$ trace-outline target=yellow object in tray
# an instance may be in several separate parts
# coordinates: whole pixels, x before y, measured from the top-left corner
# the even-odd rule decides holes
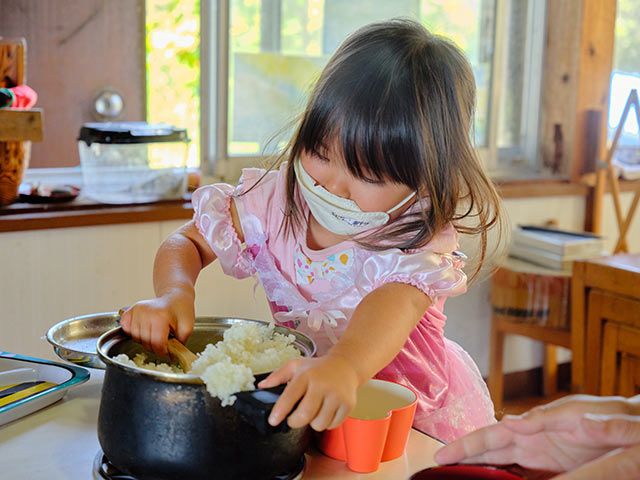
[[[6,406],[14,402],[18,401],[44,391],[50,388],[58,386],[58,384],[44,381],[32,381],[30,382],[25,382],[4,386],[0,386],[0,407]]]

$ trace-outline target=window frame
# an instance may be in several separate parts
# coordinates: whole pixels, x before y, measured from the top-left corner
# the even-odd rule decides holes
[[[520,138],[522,143],[516,147],[497,148],[498,116],[493,112],[500,112],[500,96],[495,94],[501,87],[501,73],[504,67],[505,48],[504,35],[508,19],[509,0],[496,0],[494,43],[494,53],[492,63],[492,79],[488,112],[490,120],[486,146],[476,147],[479,157],[492,176],[503,178],[528,178],[538,175],[539,159],[540,98],[543,72],[543,53],[544,49],[546,1],[528,0],[526,56],[523,91],[527,92],[523,102]],[[205,179],[235,182],[239,177],[243,168],[264,164],[268,157],[261,156],[229,155],[227,150],[228,134],[227,120],[229,103],[228,92],[229,54],[230,0],[217,0],[213,2],[201,2],[201,142],[201,171]]]

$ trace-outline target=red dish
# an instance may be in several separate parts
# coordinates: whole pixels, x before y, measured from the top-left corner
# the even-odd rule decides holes
[[[490,465],[468,464],[457,464],[434,467],[423,470],[411,476],[409,480],[429,480],[433,479],[456,480],[546,480],[558,474],[553,472],[526,469],[517,465],[506,465],[502,466]]]

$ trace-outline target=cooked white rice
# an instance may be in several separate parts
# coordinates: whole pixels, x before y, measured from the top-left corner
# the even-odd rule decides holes
[[[126,354],[120,354],[112,358],[115,360],[130,366],[138,367],[167,373],[183,373],[182,367],[178,365],[172,365],[165,363],[155,363],[147,360],[147,356],[143,353],[137,353],[132,361]]]
[[[236,399],[235,392],[254,390],[255,374],[265,373],[275,370],[291,359],[301,355],[300,351],[292,345],[295,339],[294,335],[283,335],[274,331],[275,324],[263,325],[248,322],[235,324],[224,332],[223,339],[215,344],[208,344],[203,352],[199,354],[188,373],[200,376],[210,394],[220,399],[222,406],[232,405]],[[129,365],[172,373],[183,373],[180,367],[147,362],[145,354],[137,354],[132,362],[124,353],[113,358]]]

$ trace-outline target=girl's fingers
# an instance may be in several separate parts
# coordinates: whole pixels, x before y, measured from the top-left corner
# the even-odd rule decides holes
[[[291,411],[300,398],[306,393],[306,385],[303,381],[294,381],[290,382],[287,386],[274,406],[269,416],[268,421],[270,425],[275,426],[279,424]],[[293,425],[289,424],[292,428],[296,428]],[[281,383],[276,383],[273,385],[277,385]]]
[[[135,341],[139,343],[140,341],[140,323],[134,318],[132,318],[131,323],[131,330],[130,334],[131,336],[134,340]]]
[[[438,464],[445,464],[456,463],[469,458],[474,458],[487,452],[494,450],[499,450],[505,448],[513,442],[514,434],[500,422],[493,425],[476,430],[443,447],[436,452],[434,458]]]
[[[297,367],[297,362],[294,360],[290,360],[281,367],[273,372],[268,376],[256,385],[260,388],[270,388],[288,382],[293,376]]]
[[[313,429],[319,432],[328,429],[333,422],[338,409],[337,402],[330,400],[326,395],[316,416],[311,420],[310,425]]]
[[[125,311],[120,315],[120,325],[127,334],[131,334],[130,333],[131,318],[132,314],[130,309]]]
[[[144,322],[141,326],[140,331],[141,339],[143,347],[147,352],[153,352],[153,347],[151,343],[152,327],[152,322]]]
[[[287,420],[288,425],[292,428],[299,428],[312,422],[318,415],[322,406],[323,398],[321,395],[315,395],[310,393],[309,390],[304,391],[298,390],[302,392],[297,398],[303,397],[299,404],[289,416]],[[296,402],[293,402],[289,408],[292,409]],[[299,382],[291,382],[295,384]]]
[[[334,429],[340,426],[344,421],[350,412],[349,412],[347,407],[341,405],[337,410],[332,421],[326,429]]]
[[[193,331],[194,327],[193,321],[178,321],[178,319],[174,318],[171,326],[176,336],[181,343],[186,343]],[[167,336],[168,338],[168,331]]]
[[[167,341],[169,334],[169,326],[164,323],[160,324],[156,324],[152,325],[151,330],[151,334],[150,339],[153,350],[159,356],[163,357],[168,355]]]
[[[616,480],[635,480],[640,478],[640,445],[623,449],[617,449],[613,451],[560,476],[554,477],[554,480],[593,480],[607,478],[612,478]]]

